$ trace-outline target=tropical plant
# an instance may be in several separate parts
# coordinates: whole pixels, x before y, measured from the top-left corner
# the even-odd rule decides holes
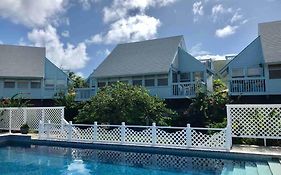
[[[226,87],[222,81],[218,79],[219,80],[214,80],[213,85],[214,92],[206,92],[205,90],[199,89],[196,93],[196,98],[192,100],[192,102],[184,113],[183,117],[186,119],[185,123],[189,123],[194,126],[198,126],[203,127],[212,125],[213,126],[221,126],[226,125],[226,107],[225,105],[230,102],[227,92]]]
[[[72,89],[73,88],[80,88],[87,87],[87,85],[86,81],[83,79],[84,78],[78,75],[73,72],[71,72],[69,73],[69,77],[71,81],[70,85]]]
[[[10,98],[6,98],[0,99],[0,107],[22,107],[31,106],[30,102],[29,104],[30,101],[23,98],[19,92],[18,94],[16,94]]]
[[[167,125],[170,120],[170,117],[176,115],[176,113],[170,109],[167,108],[163,100],[157,97],[151,96],[145,88],[141,87],[118,82],[118,83],[103,88],[87,103],[84,106],[79,112],[78,116],[75,118],[77,123],[92,123],[96,121],[113,124],[119,124],[124,121],[128,124],[149,125],[153,122],[155,122],[160,125]]]

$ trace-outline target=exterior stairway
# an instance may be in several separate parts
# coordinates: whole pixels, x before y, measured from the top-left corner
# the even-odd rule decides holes
[[[258,163],[251,162],[247,162],[243,164],[242,163],[232,164],[225,164],[225,165],[221,173],[221,175],[281,175],[281,164],[280,160],[271,160],[267,162],[256,162]]]

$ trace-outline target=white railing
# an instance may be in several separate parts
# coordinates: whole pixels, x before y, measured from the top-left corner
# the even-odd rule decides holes
[[[229,150],[232,145],[230,127],[220,129],[218,128],[192,128],[188,123],[187,127],[169,127],[157,126],[154,122],[152,126],[145,126],[125,125],[124,121],[121,125],[98,125],[96,121],[94,125],[76,124],[71,123],[62,126],[58,124],[46,123],[41,122],[39,132],[39,139],[54,140],[60,140],[72,142],[105,143],[125,144],[157,146],[189,148],[210,149],[216,149]]]
[[[232,132],[232,137],[251,138],[257,138],[264,139],[266,145],[266,139],[281,139],[281,104],[265,104],[261,105],[253,104],[232,104],[227,106],[227,111],[228,123],[230,124]]]
[[[28,124],[31,130],[38,130],[39,128],[39,122],[42,121],[46,122],[49,121],[52,123],[57,124],[63,125],[64,124],[68,124],[68,123],[64,118],[64,107],[23,107],[19,108],[15,107],[10,107],[12,108],[0,108],[0,129],[3,130],[9,130],[10,133],[13,130],[20,130],[20,127],[24,124]]]
[[[196,90],[197,92],[198,88],[201,88],[205,83],[203,82],[183,82],[179,83],[172,83],[172,95],[175,96],[185,96],[192,97],[196,96]]]
[[[82,101],[90,99],[91,97],[95,95],[95,88],[76,88],[75,91],[75,96],[76,94],[75,99],[77,101]]]
[[[234,78],[236,79],[231,79],[229,82],[229,89],[230,93],[240,93],[238,94],[244,93],[248,94],[255,93],[261,93],[266,91],[265,78]]]

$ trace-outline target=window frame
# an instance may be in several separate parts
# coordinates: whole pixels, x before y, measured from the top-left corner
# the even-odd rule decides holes
[[[3,84],[3,88],[8,89],[15,89],[16,87],[16,82],[12,80],[5,80]],[[12,83],[13,85],[13,87],[8,87],[7,88],[6,83]]]

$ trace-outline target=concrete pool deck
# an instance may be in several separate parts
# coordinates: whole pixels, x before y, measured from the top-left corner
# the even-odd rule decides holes
[[[193,148],[187,149],[180,148],[174,147],[169,148],[163,147],[157,147],[133,145],[109,144],[111,143],[90,143],[88,142],[84,143],[60,141],[40,140],[38,138],[38,134],[33,133],[25,135],[26,134],[14,133],[11,134],[7,133],[3,133],[1,134],[0,135],[0,144],[1,142],[1,137],[11,138],[9,139],[12,141],[17,141],[16,139],[20,137],[24,137],[23,141],[27,141],[29,140],[31,144],[35,144],[44,145],[44,143],[47,143],[47,145],[59,146],[61,142],[63,147],[64,146],[72,146],[76,144],[79,148],[79,145],[83,147],[88,147],[90,148],[93,144],[93,148],[97,148],[98,149],[107,146],[112,149],[116,148],[118,149],[122,147],[131,147],[131,149],[131,150],[135,150],[132,147],[136,147],[138,149],[144,148],[144,150],[146,150],[150,151],[152,150],[146,148],[170,150],[175,149],[181,152],[185,150],[187,151],[194,152],[205,152],[209,153],[213,152],[225,154],[223,153],[231,153],[234,155],[241,155],[262,156],[270,157],[274,158],[281,159],[281,147],[275,146],[269,146],[245,145],[233,145],[230,151],[220,150],[208,150],[210,149],[205,150],[191,149]]]

